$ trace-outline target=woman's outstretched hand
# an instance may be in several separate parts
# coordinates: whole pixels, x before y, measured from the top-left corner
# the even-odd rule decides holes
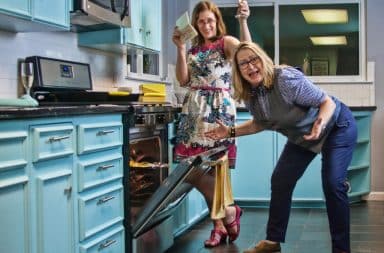
[[[228,135],[229,131],[229,128],[223,124],[220,120],[216,120],[216,122],[218,125],[218,126],[211,130],[204,133],[204,136],[212,139],[217,140],[229,137]]]

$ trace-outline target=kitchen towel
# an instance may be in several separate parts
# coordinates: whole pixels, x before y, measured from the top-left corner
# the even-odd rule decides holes
[[[215,162],[212,166],[214,167],[215,171],[215,183],[213,200],[211,212],[211,219],[221,219],[225,217],[225,208],[228,206],[233,204],[234,202],[231,183],[230,176],[229,167],[229,163],[227,154],[226,154]]]

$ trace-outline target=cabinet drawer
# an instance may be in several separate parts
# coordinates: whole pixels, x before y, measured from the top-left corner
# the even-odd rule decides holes
[[[32,126],[31,129],[32,135],[33,141],[32,139],[33,160],[34,162],[66,156],[74,153],[74,129],[72,124],[68,123],[69,124],[46,125]]]
[[[108,149],[122,145],[122,137],[123,135],[122,130],[123,128],[121,122],[113,122],[111,123],[80,124],[78,127],[78,154],[83,154],[95,151]]]
[[[13,132],[0,132],[0,150],[4,151],[0,153],[0,172],[13,168],[25,166],[27,163],[27,146],[26,142],[27,138],[27,131],[15,131]]]
[[[121,226],[109,232],[97,237],[97,238],[85,244],[81,244],[80,247],[80,253],[98,253],[102,252],[115,253],[123,253],[125,252],[124,241],[124,228]]]
[[[80,197],[79,202],[79,232],[80,240],[83,240],[88,237],[98,232],[123,220],[123,189],[122,185],[115,185],[105,190],[96,192],[96,193],[84,195],[84,197]]]
[[[110,155],[104,155],[97,152],[97,158],[93,159],[87,159],[83,161],[79,161],[78,168],[78,184],[79,192],[81,192],[88,189],[117,179],[122,178],[123,159],[121,153]],[[117,150],[120,151],[120,149]]]

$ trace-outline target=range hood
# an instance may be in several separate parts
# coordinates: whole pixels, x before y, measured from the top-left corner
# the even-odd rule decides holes
[[[117,28],[120,27],[131,27],[131,17],[130,0],[114,0],[110,1],[102,0],[74,0],[74,7],[71,13],[71,30],[79,32],[92,31]]]

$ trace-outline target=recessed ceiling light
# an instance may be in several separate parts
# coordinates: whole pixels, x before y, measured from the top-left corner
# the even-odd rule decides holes
[[[309,24],[325,24],[344,23],[348,23],[348,15],[347,10],[343,9],[308,9],[304,10],[301,10],[302,14],[304,17],[305,21]]]
[[[313,45],[347,45],[347,43],[346,36],[310,36],[311,42],[312,40]]]

